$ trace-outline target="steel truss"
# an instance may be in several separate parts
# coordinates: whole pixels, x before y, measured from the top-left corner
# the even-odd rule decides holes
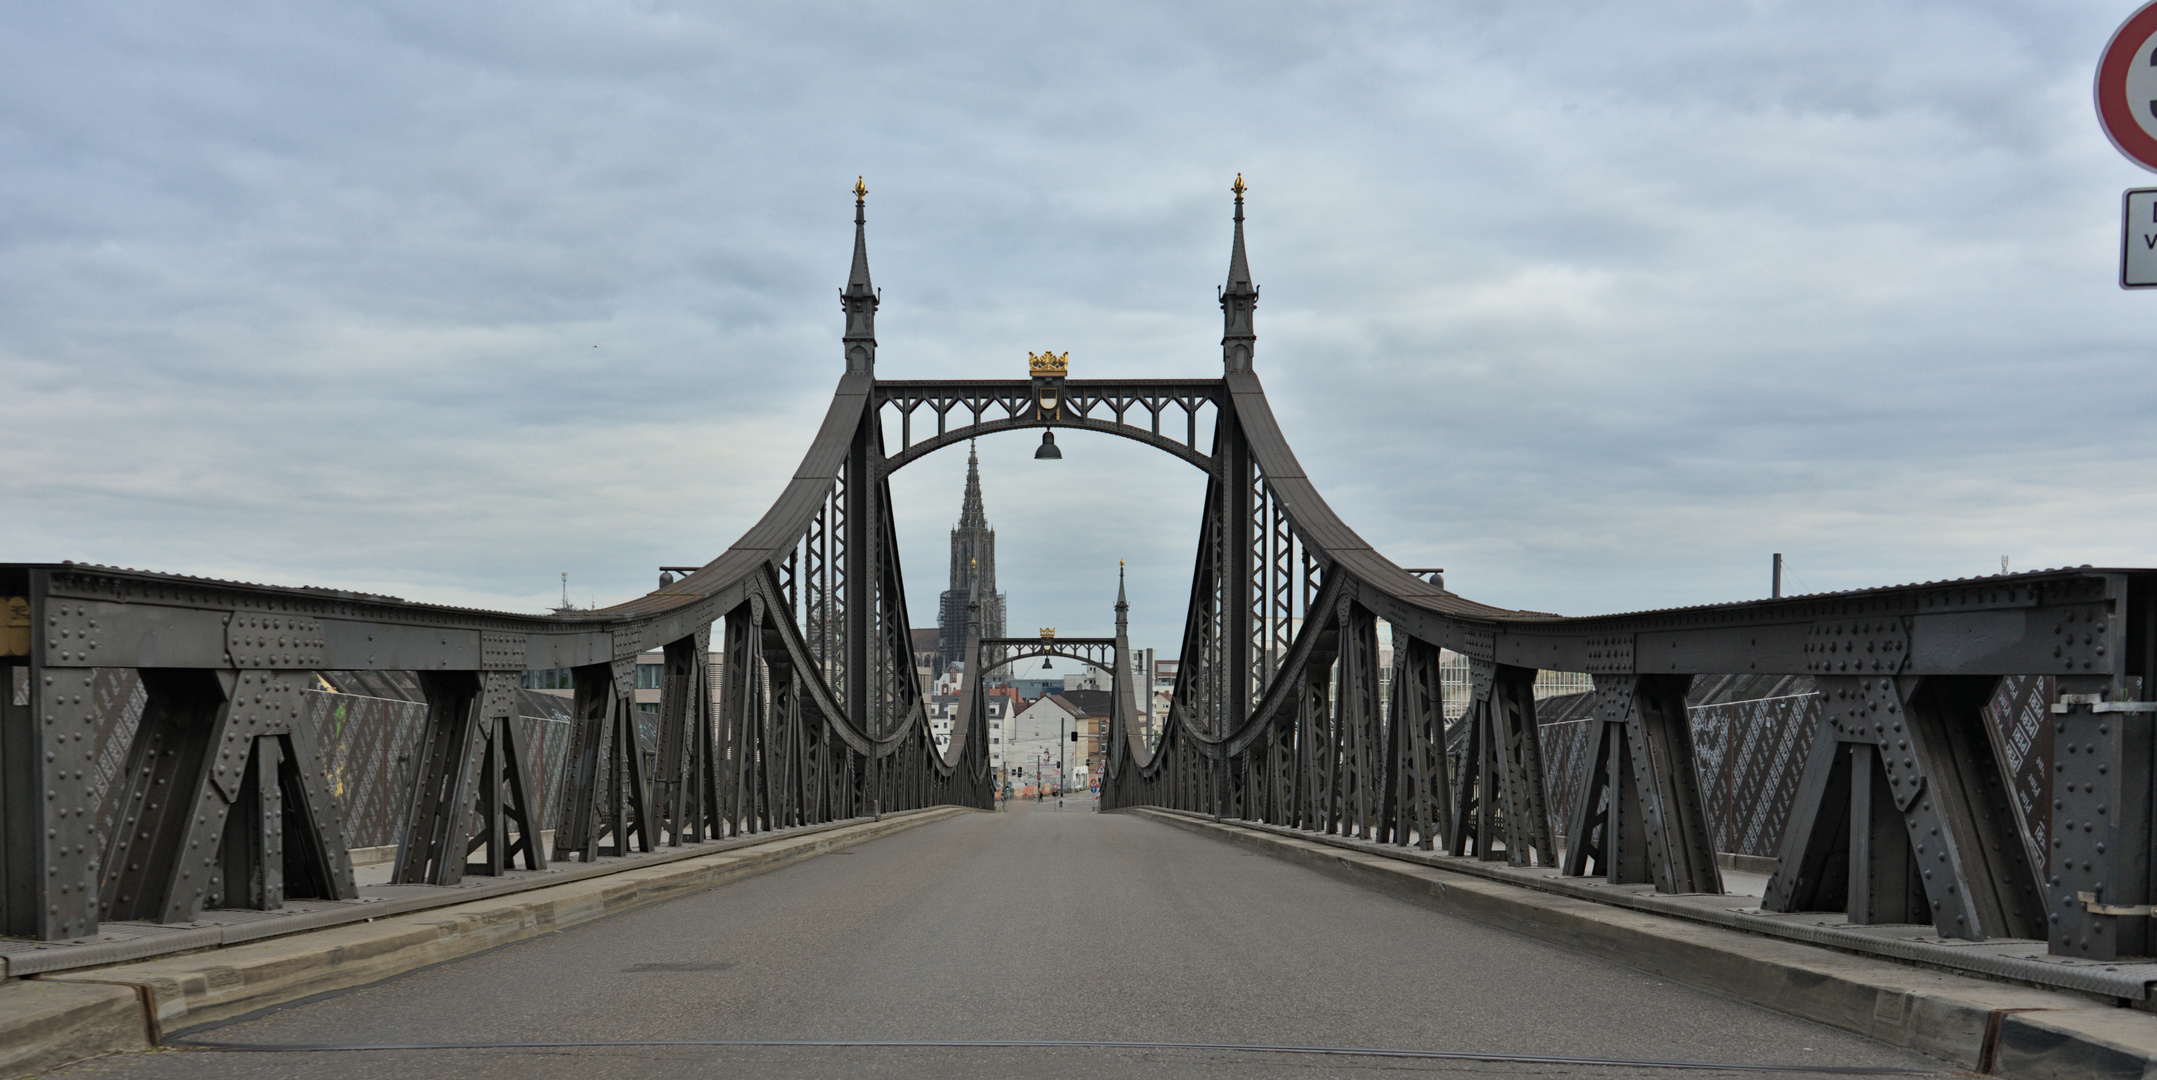
[[[396,881],[426,884],[936,804],[991,805],[982,674],[1031,650],[1111,666],[1116,681],[1103,807],[1165,806],[1689,892],[1721,890],[1684,703],[1694,675],[1807,674],[1827,699],[1765,908],[1841,911],[1857,924],[1925,920],[1958,939],[2047,936],[2055,953],[2100,959],[2152,953],[2152,757],[2157,754],[2157,570],[2075,569],[1579,619],[1481,605],[1398,567],[1337,518],[1301,470],[1253,372],[1255,288],[1244,265],[1240,189],[1219,379],[1066,381],[1060,357],[1029,380],[877,380],[873,312],[859,204],[853,277],[844,293],[846,371],[804,461],[766,515],[717,559],[645,596],[604,610],[536,616],[458,609],[328,589],[270,587],[76,564],[0,564],[9,622],[0,641],[0,931],[45,940],[90,936],[103,920],[193,921],[207,907],[277,908],[286,898],[354,896],[338,803],[299,702],[316,670],[417,672],[428,708],[395,864]],[[960,439],[1031,427],[1104,431],[1154,446],[1206,472],[1177,686],[1157,736],[1140,733],[1122,612],[1114,639],[982,639],[975,605],[963,706],[947,751],[937,748],[916,679],[887,476]],[[1979,715],[1998,678],[2055,677],[2052,833],[2033,837],[2005,785],[2007,753]],[[1600,728],[1562,836],[1551,820],[1532,680],[1539,669],[1592,673]],[[519,672],[570,669],[574,718],[560,822],[542,822],[510,716]],[[97,806],[92,670],[138,668],[148,701],[111,793]],[[637,656],[662,650],[664,682],[657,714],[639,713],[633,680]],[[1441,653],[1463,656],[1471,674],[1459,721],[1447,725]]]
[[[193,921],[205,907],[278,908],[288,896],[347,899],[356,895],[338,807],[299,701],[317,670],[414,671],[428,706],[393,874],[395,882],[450,885],[469,875],[544,868],[549,858],[581,860],[937,804],[991,805],[986,736],[962,726],[948,756],[934,744],[914,667],[870,375],[847,375],[810,453],[776,504],[742,540],[706,566],[636,601],[599,611],[540,617],[447,608],[334,590],[260,586],[65,563],[0,565],[0,591],[37,632],[0,658],[14,694],[0,695],[0,805],[6,810],[0,881],[0,926],[7,934],[51,940],[89,936],[103,920]],[[565,668],[573,672],[573,719],[560,822],[543,822],[510,718],[519,672]],[[149,699],[106,823],[94,821],[92,711],[81,691],[96,667],[139,668]],[[638,712],[633,675],[639,653],[663,650],[664,687],[656,716]],[[709,660],[715,640],[723,657],[714,696]]]
[[[1164,806],[1643,884],[1671,893],[1722,891],[1684,704],[1691,677],[1732,672],[1810,675],[1830,701],[1788,828],[1766,909],[1847,911],[1853,923],[1931,922],[1944,937],[2049,937],[2054,952],[2097,958],[2150,954],[2152,717],[2157,711],[2146,677],[2157,652],[2157,572],[2075,569],[1595,618],[1569,618],[1476,605],[1387,562],[1334,516],[1297,467],[1251,372],[1226,373],[1176,691],[1167,723],[1153,746],[1128,727],[1115,738],[1102,798],[1109,807]],[[1980,714],[2002,675],[2055,675],[2062,690],[2054,715],[2058,758],[2052,876],[2039,879],[2033,844],[2005,781],[2007,752]],[[1551,820],[1531,684],[1538,669],[1592,673],[1600,725],[1565,834]],[[1465,656],[1471,675],[1464,715],[1447,730],[1437,669],[1440,649]],[[1383,678],[1375,660],[1380,622],[1389,629],[1394,664]]]
[[[1214,463],[1199,449],[1201,432],[1219,413],[1221,383],[1202,379],[1055,380],[1062,398],[1054,409],[1043,410],[1036,397],[1034,384],[1026,380],[880,380],[877,385],[878,414],[896,420],[900,446],[885,462],[884,472],[894,471],[938,449],[996,432],[1037,427],[1057,427],[1106,432],[1153,446],[1210,472]],[[934,418],[934,431],[916,443],[913,428],[915,417]],[[1145,415],[1145,425],[1135,422],[1138,413]],[[1182,426],[1182,439],[1177,439],[1175,426]],[[1164,434],[1164,420],[1173,426]]]

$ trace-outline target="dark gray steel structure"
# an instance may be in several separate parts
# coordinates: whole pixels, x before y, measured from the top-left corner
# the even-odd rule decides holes
[[[0,913],[7,934],[52,939],[86,936],[101,919],[189,920],[206,905],[275,908],[284,896],[352,894],[337,808],[294,702],[313,670],[416,670],[431,708],[396,865],[398,881],[450,883],[465,875],[934,804],[990,805],[982,675],[1029,652],[1075,656],[1112,668],[1116,690],[1103,807],[1164,806],[1697,893],[1721,891],[1684,704],[1693,677],[1720,674],[1808,674],[1826,701],[1765,904],[1772,910],[1847,910],[1852,923],[1929,922],[1952,938],[2045,937],[2055,953],[2095,959],[2152,953],[2152,779],[2157,570],[2083,568],[1590,618],[1567,618],[1477,604],[1388,561],[1335,516],[1298,466],[1254,374],[1256,289],[1246,263],[1240,176],[1218,379],[1075,380],[1037,367],[1031,380],[879,380],[860,185],[852,275],[843,293],[845,373],[808,455],[771,511],[719,558],[646,596],[603,610],[540,617],[464,610],[324,589],[267,587],[80,565],[0,565],[0,591],[14,613],[2,657],[14,693],[0,696]],[[1036,640],[982,634],[978,593],[970,607],[966,704],[946,752],[937,751],[917,686],[886,477],[936,449],[1002,430],[1057,427],[1106,432],[1158,447],[1208,476],[1174,702],[1155,746],[1138,737],[1121,615],[1116,638]],[[538,817],[506,702],[522,670],[573,668],[576,729],[553,851],[540,851]],[[2051,828],[2033,835],[2008,789],[1998,733],[1979,714],[2001,678],[2014,674],[2054,679]],[[1570,822],[1551,821],[1532,683],[1538,668],[1593,673],[1598,717]],[[91,821],[85,683],[95,667],[139,668],[149,696],[112,822]],[[633,658],[651,648],[667,652],[660,739],[649,774],[633,740]],[[1439,670],[1441,648],[1467,656],[1474,673],[1466,716],[1448,733]],[[725,649],[721,705],[703,692],[714,625]],[[1392,632],[1391,677],[1380,673],[1380,623]]]

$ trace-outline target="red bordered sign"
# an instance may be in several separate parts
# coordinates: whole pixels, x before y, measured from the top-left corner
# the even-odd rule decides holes
[[[2132,14],[2115,33],[2100,58],[2094,88],[2096,107],[2101,124],[2109,139],[2125,156],[2148,169],[2157,172],[2157,0],[2153,0]]]

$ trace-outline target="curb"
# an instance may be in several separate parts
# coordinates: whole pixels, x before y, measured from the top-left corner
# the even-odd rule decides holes
[[[145,1012],[140,994],[131,987],[33,980],[12,980],[0,986],[0,1076],[13,1077],[36,1074],[80,1060],[118,1051],[149,1049],[154,1044],[145,1022]]]
[[[1692,985],[1923,1053],[1956,1065],[2022,1080],[2082,1080],[2157,1076],[2157,1017],[2073,993],[1993,982],[1530,889],[1396,859],[1148,808],[1133,808],[1129,812],[1274,856],[1424,907],[1548,941]]]
[[[12,980],[0,986],[0,1078],[18,1077],[101,1054],[150,1048],[167,1032],[223,1021],[319,995],[364,986],[416,970],[784,867],[820,854],[977,810],[949,805],[887,816],[882,819],[517,893],[169,958]]]

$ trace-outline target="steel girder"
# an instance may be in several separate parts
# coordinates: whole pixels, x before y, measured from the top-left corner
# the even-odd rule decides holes
[[[1338,520],[1308,482],[1278,431],[1255,374],[1231,370],[1224,378],[1176,692],[1166,724],[1151,742],[1133,733],[1113,746],[1103,805],[1158,805],[1531,864],[1561,865],[1675,893],[1722,890],[1683,702],[1691,676],[1733,673],[1807,674],[1833,699],[1785,835],[1786,850],[1766,907],[1847,910],[1853,922],[1926,921],[1951,937],[2049,936],[2054,952],[2098,958],[2152,953],[2152,757],[2157,754],[2157,695],[2150,678],[2157,646],[2157,572],[2082,568],[1582,619],[1499,609],[1466,600],[1391,564]],[[2046,878],[2004,779],[2005,750],[1978,714],[2000,675],[2058,677],[2056,818]],[[1550,826],[1531,682],[1537,669],[1591,672],[1598,688],[1597,726],[1570,830],[1560,838]],[[1473,673],[1462,719],[1447,732],[1436,668],[1440,649],[1464,655]],[[1382,706],[1372,699],[1372,623],[1390,627],[1395,662]]]
[[[1214,469],[1212,458],[1198,449],[1202,420],[1218,419],[1222,386],[1218,380],[1194,379],[1056,380],[1060,398],[1054,408],[1043,410],[1029,380],[879,380],[876,388],[878,417],[888,414],[898,423],[900,447],[882,463],[886,475],[945,446],[1002,431],[1039,427],[1053,427],[1106,432],[1153,446],[1209,472]],[[925,410],[935,418],[935,431],[917,442],[913,439],[913,419]],[[1183,438],[1162,431],[1163,420],[1182,420]],[[1133,413],[1145,413],[1146,424],[1133,423]]]
[[[1568,839],[1564,868],[1569,875],[1587,874],[1590,860],[1611,883],[1652,882],[1665,893],[1719,893],[1723,890],[1712,837],[1705,817],[1684,697],[1692,676],[1596,675],[1597,731]]]
[[[351,865],[311,733],[300,711],[300,677],[256,669],[231,673],[159,669],[144,672],[146,707],[120,777],[112,822],[102,847],[102,881],[96,899],[115,918],[173,922],[193,922],[205,906],[274,909],[288,896],[348,899],[355,895]],[[301,825],[287,838],[288,820]]]
[[[1117,639],[1113,637],[1005,637],[981,639],[977,661],[984,672],[1021,660],[1034,657],[1061,657],[1107,669],[1121,660],[1117,652]]]
[[[393,883],[455,885],[469,871],[498,876],[509,864],[512,849],[526,857],[528,869],[544,869],[544,856],[539,852],[538,808],[528,797],[533,790],[522,758],[514,753],[513,673],[421,672],[418,680],[427,699],[428,715],[419,746],[419,763],[411,806],[395,860]],[[483,847],[488,851],[481,865],[468,866],[468,856]],[[476,832],[470,828],[475,813],[482,824]]]
[[[1932,922],[1943,936],[1973,939],[2046,936],[2045,901],[2008,788],[2000,752],[1981,713],[1998,679],[1994,676],[1903,677],[1882,675],[1819,677],[1826,708],[1785,838],[1781,867],[1762,902],[1765,910],[1846,910],[1853,923]],[[2148,755],[2138,750],[2108,762],[2105,773],[2127,773]],[[2063,860],[2065,875],[2054,880],[2073,880],[2073,865]]]
[[[1531,685],[1536,670],[1586,671],[1597,677],[1600,725],[1562,865],[1681,892],[1719,889],[1682,703],[1689,676],[1738,672],[1811,675],[1831,701],[1791,822],[1769,906],[1846,910],[1856,922],[1925,918],[1955,937],[2048,934],[2055,951],[2096,958],[2150,953],[2153,717],[2157,571],[2085,568],[1579,619],[1479,605],[1398,568],[1337,519],[1299,468],[1250,370],[1206,380],[1057,381],[1053,408],[1025,381],[879,381],[865,369],[844,375],[808,455],[769,512],[718,559],[649,595],[599,611],[543,616],[464,610],[328,589],[270,587],[65,563],[0,565],[0,594],[22,624],[0,640],[11,693],[0,695],[0,921],[10,935],[86,936],[101,918],[188,919],[209,903],[274,907],[286,895],[348,895],[349,862],[312,733],[291,706],[317,669],[424,672],[430,716],[397,869],[400,880],[438,882],[540,862],[537,813],[504,702],[519,671],[572,669],[575,721],[554,855],[581,858],[942,802],[987,806],[991,793],[979,685],[946,753],[935,746],[913,669],[887,474],[938,447],[1001,429],[1056,426],[1107,431],[1160,447],[1208,472],[1176,693],[1162,730],[1144,738],[1121,662],[1104,806],[1162,805],[1531,864],[1557,863]],[[2055,827],[2033,838],[2004,790],[2001,751],[1976,713],[2001,675],[2057,677]],[[90,673],[98,666],[141,669],[149,700],[105,825],[97,820]],[[1447,730],[1439,650],[1466,656],[1473,676],[1463,719]],[[655,648],[667,655],[659,713],[641,714],[631,685],[636,655]],[[717,705],[707,693],[713,624],[723,659]],[[915,443],[911,419],[926,407],[938,432]],[[1211,420],[1213,444],[1197,450],[1200,418]],[[896,454],[883,444],[887,420],[901,430]]]
[[[449,884],[466,874],[545,866],[538,835],[554,825],[556,858],[584,858],[938,803],[990,805],[985,735],[938,753],[915,679],[870,375],[845,376],[806,459],[770,511],[720,558],[649,595],[603,610],[542,617],[457,609],[330,589],[272,587],[67,563],[0,565],[0,593],[25,625],[0,636],[0,809],[0,931],[43,939],[87,936],[106,918],[189,921],[206,905],[276,908],[285,896],[351,897],[351,865],[311,727],[296,705],[316,670],[400,670],[418,672],[429,706],[395,871],[397,881]],[[561,822],[542,822],[508,707],[520,671],[569,668],[576,689]],[[114,794],[115,822],[99,824],[89,679],[98,666],[140,669],[149,700]],[[660,711],[645,716],[634,703],[634,659],[650,648],[666,651]],[[719,709],[710,705],[709,640],[713,623],[726,625]]]

